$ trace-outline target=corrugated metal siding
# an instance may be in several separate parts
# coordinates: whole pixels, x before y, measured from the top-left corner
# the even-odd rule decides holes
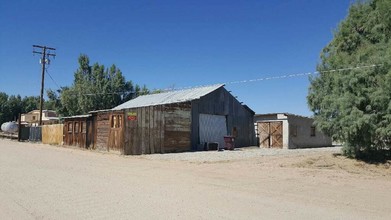
[[[29,140],[30,141],[34,142],[38,142],[42,140],[42,127],[30,127]]]
[[[224,138],[227,134],[227,127],[226,118],[225,116],[217,115],[204,114],[200,114],[199,121],[199,125],[200,125],[199,129],[200,141],[201,144],[206,143],[212,142],[216,142],[219,144],[219,148],[223,148],[224,146]]]
[[[138,97],[113,108],[113,110],[119,110],[133,108],[151,106],[163,105],[164,104],[181,103],[191,101],[202,97],[214,91],[219,88],[224,86],[222,83],[217,85],[210,86],[181,90],[161,93],[141,96]]]

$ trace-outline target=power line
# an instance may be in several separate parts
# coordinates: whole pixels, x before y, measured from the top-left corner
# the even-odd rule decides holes
[[[213,84],[213,85],[220,84],[228,85],[237,84],[248,83],[264,81],[280,79],[286,79],[305,76],[314,75],[322,73],[330,73],[343,71],[361,69],[379,67],[377,66],[381,66],[384,64],[374,64],[372,65],[359,66],[353,67],[349,67],[337,69],[322,71],[307,72],[292,74],[286,74],[275,76],[274,76],[244,80],[226,82],[218,83]],[[125,95],[135,93],[135,91],[121,91],[119,92],[115,92],[103,93],[105,92],[97,93],[92,93],[74,94],[77,95],[91,96],[98,95],[116,95],[114,94]],[[212,84],[207,84],[209,85],[204,85],[192,86],[175,88],[165,89],[159,89],[164,92],[181,90],[188,89],[210,86]],[[50,74],[49,75],[51,78]]]
[[[56,82],[48,71],[46,67],[46,72],[49,76],[53,82],[58,88],[58,89],[62,89],[61,88]]]
[[[330,70],[322,71],[306,72],[294,74],[285,74],[274,76],[265,77],[261,78],[257,78],[245,80],[232,81],[219,83],[214,83],[217,84],[221,84],[228,85],[245,83],[249,83],[263,81],[281,79],[285,79],[297,77],[301,77],[305,76],[314,75],[322,73],[330,73],[343,71],[361,69],[379,67],[377,66],[381,66],[384,64],[374,64],[372,65],[359,66],[353,67],[349,67]],[[195,88],[207,86],[209,85],[201,85],[199,86],[193,86],[176,88],[172,89],[173,88],[167,89],[162,89],[165,91],[179,90]]]

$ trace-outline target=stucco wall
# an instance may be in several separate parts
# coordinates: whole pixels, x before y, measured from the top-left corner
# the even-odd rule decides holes
[[[327,136],[315,128],[315,135],[311,137],[311,129],[314,125],[313,124],[314,120],[310,118],[289,114],[279,113],[274,114],[254,115],[255,127],[257,122],[272,122],[281,121],[283,124],[283,148],[286,149],[302,148],[315,147],[319,147],[332,146],[332,142],[331,138]]]
[[[310,118],[297,116],[293,115],[288,115],[289,128],[290,132],[289,137],[289,148],[298,148],[315,147],[319,147],[332,146],[332,139],[321,132],[315,127],[315,135],[311,137],[311,127],[315,125],[313,124],[314,120]],[[296,129],[296,136],[294,136],[294,129]]]

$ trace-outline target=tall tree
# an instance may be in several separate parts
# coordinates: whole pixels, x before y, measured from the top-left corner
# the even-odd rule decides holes
[[[315,121],[318,127],[335,139],[344,143],[344,154],[353,157],[370,157],[379,153],[391,148],[391,0],[373,0],[372,1],[358,2],[350,6],[348,17],[340,23],[332,41],[324,48],[321,54],[321,62],[318,66],[319,76],[312,78],[308,96],[308,103],[315,116]],[[353,66],[361,66],[377,64],[370,68],[360,68],[335,72],[330,70]]]
[[[113,65],[108,68],[95,62],[91,67],[89,57],[86,55],[80,55],[78,60],[79,64],[79,68],[75,71],[73,84],[69,87],[65,87],[58,91],[59,96],[52,90],[47,91],[49,100],[47,104],[51,104],[56,107],[60,114],[64,116],[89,113],[89,111],[96,110],[110,109],[141,94],[148,94],[149,90],[145,86],[141,89],[137,84],[134,88],[132,81],[126,81],[120,69]]]

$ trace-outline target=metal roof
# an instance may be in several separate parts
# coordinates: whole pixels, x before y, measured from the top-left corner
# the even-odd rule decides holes
[[[85,114],[87,115],[78,115],[65,117],[61,117],[61,119],[66,119],[81,118],[86,118],[92,116],[89,114]]]
[[[224,86],[224,84],[219,84],[215,85],[194,88],[175,91],[172,91],[154,94],[140,96],[113,108],[112,110],[120,110],[124,109],[142,107],[159,105],[184,102],[195,100],[200,98],[218,89],[219,88]]]

